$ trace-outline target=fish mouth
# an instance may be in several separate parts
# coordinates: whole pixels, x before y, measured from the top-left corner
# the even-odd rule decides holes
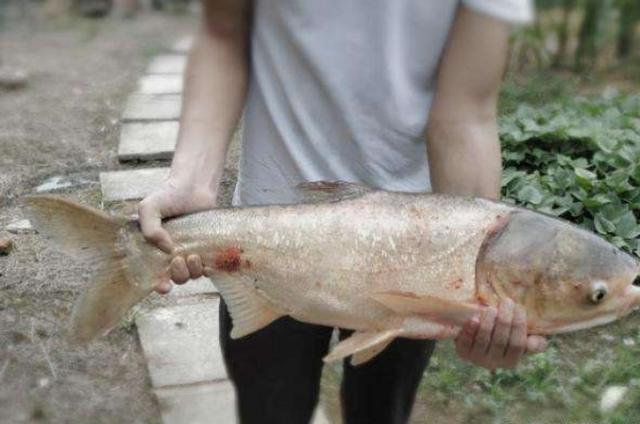
[[[565,324],[559,324],[557,327],[552,324],[547,328],[543,330],[540,334],[558,334],[571,332],[595,327],[607,324],[617,320],[621,316],[615,312],[611,312],[611,313],[600,315],[585,321],[581,321]]]
[[[623,316],[639,308],[640,306],[640,287],[633,284],[627,286],[623,294],[623,298],[625,299],[625,304],[619,316]]]

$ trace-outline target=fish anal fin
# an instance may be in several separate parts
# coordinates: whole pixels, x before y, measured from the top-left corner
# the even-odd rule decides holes
[[[312,181],[298,184],[295,188],[300,198],[301,202],[308,203],[334,202],[351,198],[355,198],[372,191],[371,187],[357,183],[341,181]]]
[[[244,276],[230,277],[225,274],[217,272],[208,269],[206,273],[220,292],[227,306],[233,322],[233,328],[231,332],[231,339],[237,339],[246,336],[265,327],[285,314],[278,311],[254,288],[250,284],[249,278]]]
[[[351,365],[357,366],[369,361],[383,351],[395,338],[391,337],[387,339],[366,349],[360,351],[353,354],[350,361]]]
[[[323,358],[324,362],[332,362],[340,360],[350,355],[356,355],[352,360],[352,364],[357,365],[369,360],[379,353],[396,337],[403,331],[399,329],[390,329],[376,332],[372,331],[357,331],[351,336],[337,344],[328,355]]]
[[[397,313],[403,315],[418,315],[425,316],[432,320],[446,324],[461,326],[470,319],[477,315],[482,311],[482,306],[469,303],[454,301],[430,295],[417,295],[413,293],[394,291],[388,291],[386,292],[377,292],[370,295],[373,299]]]

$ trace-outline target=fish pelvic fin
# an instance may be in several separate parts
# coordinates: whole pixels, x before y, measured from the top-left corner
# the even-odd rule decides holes
[[[482,307],[476,304],[453,301],[435,296],[429,295],[417,295],[412,293],[393,291],[370,293],[370,297],[395,312],[401,315],[418,315],[426,317],[435,322],[451,325],[462,326],[470,319],[478,315],[482,311]]]
[[[214,270],[210,268],[206,268],[205,273],[212,281],[219,291],[227,306],[233,322],[233,327],[230,335],[232,339],[237,339],[243,337],[259,330],[265,327],[277,319],[285,315],[274,308],[268,300],[257,290],[252,286],[252,278],[245,276],[238,276],[230,277],[226,274]]]
[[[380,331],[357,331],[351,336],[337,344],[322,360],[326,363],[335,362],[353,354],[351,361],[351,365],[359,365],[370,360],[385,349],[394,339],[402,333],[402,329],[389,329]]]
[[[112,217],[104,212],[57,196],[39,195],[29,197],[25,199],[30,217],[35,227],[39,232],[52,240],[56,247],[68,254],[92,265],[92,273],[89,285],[75,303],[71,318],[69,337],[75,343],[85,343],[115,327],[130,308],[152,291],[155,278],[139,244],[136,248],[126,247],[120,234],[129,221],[123,218]],[[143,237],[139,235],[140,242],[144,244]]]

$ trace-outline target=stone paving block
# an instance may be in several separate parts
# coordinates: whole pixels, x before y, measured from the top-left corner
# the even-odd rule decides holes
[[[187,57],[184,55],[175,54],[171,55],[160,55],[155,57],[150,63],[147,69],[149,74],[183,74],[186,66]]]
[[[139,80],[138,87],[138,93],[147,94],[180,94],[183,90],[183,74],[153,74],[144,76]]]
[[[174,120],[178,120],[180,116],[182,99],[181,95],[173,94],[137,94],[129,96],[122,118],[124,122],[131,121]]]
[[[118,157],[120,161],[137,160],[146,160],[169,159],[173,156],[177,140],[179,125],[179,121],[159,121],[157,122],[138,122],[124,123],[121,128],[120,140],[118,150]]]
[[[157,389],[155,392],[158,399],[164,424],[236,424],[235,397],[234,389],[229,381],[219,381],[205,384]]]
[[[217,289],[210,279],[206,277],[200,277],[199,279],[193,280],[181,285],[174,285],[170,293],[170,296],[190,296],[202,294],[211,294],[218,293]]]
[[[172,48],[175,52],[183,53],[187,53],[191,48],[193,44],[194,40],[194,36],[184,36],[176,41],[173,45]]]
[[[146,168],[142,169],[106,172],[100,173],[100,179],[103,201],[106,202],[141,199],[159,187],[169,175],[169,168]]]
[[[136,320],[138,332],[145,355],[152,384],[155,388],[178,385],[208,382],[227,378],[227,376],[218,342],[218,299],[210,299],[197,304],[159,308],[144,314]]]

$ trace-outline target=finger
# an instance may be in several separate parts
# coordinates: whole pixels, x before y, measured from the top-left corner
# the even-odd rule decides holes
[[[142,234],[144,235],[145,239],[154,244],[166,253],[171,253],[173,249],[173,243],[167,231],[162,228],[161,223],[162,216],[160,210],[152,199],[153,198],[148,198],[139,203],[138,213]]]
[[[172,288],[172,283],[168,281],[164,281],[160,283],[155,287],[155,291],[162,295],[166,294],[170,292]]]
[[[193,254],[188,256],[186,262],[189,273],[191,278],[194,279],[201,277],[203,274],[203,266],[201,256]]]
[[[527,338],[526,348],[526,352],[533,354],[537,353],[541,353],[545,351],[547,347],[547,340],[543,337],[534,335]]]
[[[488,354],[495,361],[502,361],[505,355],[511,334],[512,324],[514,309],[514,302],[510,298],[500,303],[493,332]]]
[[[182,284],[189,280],[189,271],[186,264],[185,260],[180,256],[173,258],[170,264],[170,271],[171,279],[177,284]]]
[[[505,356],[505,366],[511,368],[515,367],[520,360],[526,349],[527,343],[527,329],[526,314],[524,308],[517,304],[514,309],[513,319],[512,323],[511,334]]]
[[[456,350],[459,356],[464,359],[468,358],[473,345],[473,341],[476,335],[479,325],[480,319],[479,317],[475,317],[470,320],[466,322],[455,341],[456,346]]]
[[[491,340],[492,333],[494,328],[497,312],[494,307],[489,307],[483,311],[480,320],[478,329],[470,353],[472,357],[479,360],[485,357],[487,353]]]

